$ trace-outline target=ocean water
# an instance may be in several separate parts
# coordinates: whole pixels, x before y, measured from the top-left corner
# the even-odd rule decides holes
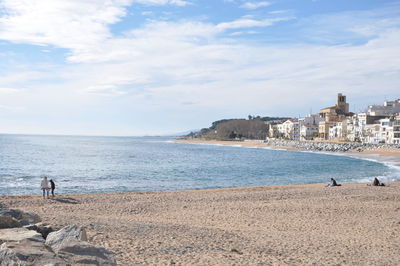
[[[171,138],[151,137],[96,137],[17,135],[0,135],[0,195],[41,194],[40,187],[41,176],[46,175],[54,180],[57,186],[56,193],[85,193],[178,190],[293,184],[328,183],[330,178],[334,177],[340,182],[367,182],[377,175],[382,181],[400,180],[399,169],[381,163],[342,156],[302,152],[252,148],[174,143]]]

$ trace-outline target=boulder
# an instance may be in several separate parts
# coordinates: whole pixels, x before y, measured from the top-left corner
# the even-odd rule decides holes
[[[11,217],[17,220],[20,224],[21,225],[25,225],[37,223],[41,221],[40,217],[36,214],[31,212],[26,212],[19,210],[13,209],[9,209],[3,208],[1,209],[0,210],[0,217]]]
[[[4,242],[17,241],[29,240],[31,241],[44,242],[44,240],[41,234],[35,231],[29,230],[25,228],[10,228],[8,229],[0,229],[0,243]]]
[[[23,227],[30,230],[33,230],[41,234],[44,239],[46,239],[49,233],[53,232],[54,231],[52,227],[50,225],[46,225],[42,223],[36,223],[38,224],[27,225]]]
[[[20,223],[24,226],[24,225],[35,224],[41,222],[41,218],[35,213],[31,212],[22,212],[21,215]]]
[[[116,265],[113,253],[100,246],[96,246],[87,242],[87,238],[85,230],[81,227],[74,225],[67,226],[58,231],[47,234],[46,243],[42,234],[46,234],[48,230],[53,230],[47,225],[39,223],[37,224],[15,228],[0,229],[0,266],[10,265],[21,266],[45,265],[49,266],[84,265]],[[3,216],[14,219],[16,219],[10,216]]]
[[[69,240],[64,242],[59,246],[57,254],[58,256],[67,261],[73,265],[97,265],[112,266],[117,265],[113,253],[102,247],[94,245],[84,241],[73,240]]]
[[[74,225],[68,225],[60,230],[52,233],[48,234],[45,244],[52,248],[57,254],[58,249],[62,243],[70,241],[70,240],[87,241],[87,237],[85,229],[81,227]]]
[[[26,240],[19,242],[9,242],[3,243],[0,247],[0,266],[27,266],[42,265],[63,266],[71,265],[61,258],[58,257],[41,242]]]
[[[0,215],[0,229],[6,228],[10,228],[21,227],[21,226],[20,222],[16,219],[10,216],[4,216]]]

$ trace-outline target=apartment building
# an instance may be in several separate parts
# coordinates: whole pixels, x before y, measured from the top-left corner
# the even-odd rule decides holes
[[[380,105],[372,105],[368,106],[366,113],[371,116],[392,116],[398,113],[400,113],[400,99],[396,99],[398,100],[390,101],[385,101],[384,104]]]

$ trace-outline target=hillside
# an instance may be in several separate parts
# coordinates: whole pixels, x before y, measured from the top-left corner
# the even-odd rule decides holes
[[[187,137],[199,138],[214,139],[226,140],[241,139],[265,139],[267,135],[268,131],[268,125],[271,124],[280,123],[288,118],[275,117],[271,117],[249,116],[248,119],[226,119],[220,120],[213,122],[209,128],[204,128],[198,132],[187,135]]]

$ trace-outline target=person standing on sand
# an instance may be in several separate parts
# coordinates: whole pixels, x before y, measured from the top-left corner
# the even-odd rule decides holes
[[[54,182],[51,178],[50,180],[51,192],[53,199],[54,197],[55,183]]]
[[[47,191],[47,198],[49,198],[49,188],[50,190],[48,179],[47,181],[47,176],[44,176],[42,181],[41,182],[41,188],[43,192],[43,197],[45,200],[45,194]]]

